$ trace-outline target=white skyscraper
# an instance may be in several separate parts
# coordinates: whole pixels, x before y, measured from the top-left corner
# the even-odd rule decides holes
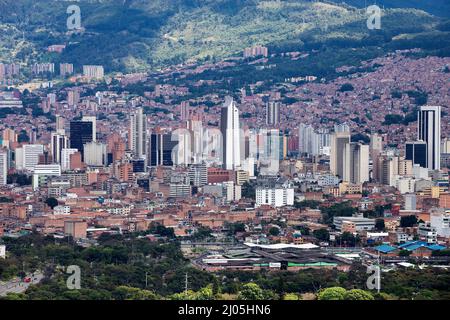
[[[6,150],[4,149],[0,149],[0,186],[8,184],[7,183],[7,176],[8,164],[7,166],[8,158],[8,154]]]
[[[83,116],[82,119],[83,122],[92,122],[92,141],[95,142],[96,140],[96,116]]]
[[[146,154],[147,154],[146,150],[147,136],[146,118],[141,107],[137,108],[135,113],[131,114],[130,119],[130,128],[129,147],[133,152],[136,158],[146,158]]]
[[[98,142],[90,142],[84,145],[84,161],[86,165],[95,166],[102,166],[106,164],[107,160],[107,154],[106,145],[102,143]]]
[[[348,177],[348,171],[350,158],[346,153],[346,145],[350,143],[350,139],[351,139],[349,131],[340,131],[334,133],[331,138],[330,166],[330,170],[332,174],[339,176],[341,179],[345,179],[345,177]]]
[[[69,144],[69,140],[68,137],[62,134],[55,133],[51,133],[51,151],[54,163],[61,163],[61,150],[65,148],[68,148]]]
[[[433,170],[440,170],[440,160],[441,138],[441,106],[422,106],[418,112],[418,140],[424,140],[427,144],[427,159],[428,169]]]
[[[266,124],[269,125],[278,125],[280,122],[280,113],[281,103],[279,102],[275,102],[271,101],[273,102],[267,102],[266,107]]]
[[[238,168],[241,164],[241,155],[240,134],[239,115],[239,111],[235,103],[231,97],[227,96],[224,104],[221,111],[221,129],[223,144],[223,167],[228,170],[233,170]]]
[[[343,180],[353,183],[363,183],[369,180],[369,146],[358,143],[349,143],[345,145],[344,156],[344,164],[346,167],[344,171],[344,175]]]
[[[39,163],[39,155],[43,154],[44,153],[44,149],[43,145],[37,144],[29,144],[23,146],[23,168],[26,170],[33,170],[35,166]]]
[[[70,170],[70,156],[75,153],[78,152],[78,149],[74,148],[66,148],[61,150],[61,168],[63,171]]]
[[[314,128],[310,125],[306,125],[302,123],[299,126],[299,152],[302,153],[306,153],[310,155],[315,155],[319,154],[319,136],[315,133]]]

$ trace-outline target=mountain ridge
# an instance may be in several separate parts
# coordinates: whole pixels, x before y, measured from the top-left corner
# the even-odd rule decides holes
[[[366,26],[367,15],[364,9],[336,3],[332,1],[293,0],[279,1],[233,0],[156,0],[151,2],[140,0],[106,0],[102,1],[84,0],[75,3],[55,0],[43,0],[38,3],[28,0],[0,0],[0,23],[8,32],[0,37],[3,48],[0,52],[0,59],[12,58],[28,62],[40,61],[71,62],[78,68],[83,64],[103,64],[108,71],[141,71],[179,63],[191,60],[202,61],[221,59],[237,54],[248,46],[259,44],[269,46],[272,52],[289,48],[300,50],[323,46],[345,46],[384,45],[403,34],[417,34],[434,31],[442,19],[417,9],[389,9],[384,12],[381,30],[368,30]],[[81,34],[69,34],[66,29],[67,9],[68,4],[78,4],[81,9],[82,25],[86,30]],[[59,43],[69,44],[61,55],[45,53],[46,46]]]

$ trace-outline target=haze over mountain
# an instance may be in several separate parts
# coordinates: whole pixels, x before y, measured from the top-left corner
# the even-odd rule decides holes
[[[258,44],[269,46],[271,52],[286,50],[306,50],[314,48],[333,47],[339,48],[377,46],[388,50],[420,46],[439,55],[447,55],[450,50],[449,23],[442,16],[449,4],[444,0],[433,1],[393,0],[377,1],[378,4],[397,8],[384,10],[381,30],[369,30],[366,25],[367,15],[364,8],[365,0],[334,1],[292,0],[269,1],[251,0],[84,0],[77,2],[50,0],[0,0],[0,60],[71,62],[78,68],[83,64],[103,64],[107,71],[124,70],[131,71],[144,70],[191,60],[221,59],[241,52],[245,47]],[[65,10],[70,3],[80,5],[84,32],[77,34],[67,32],[66,22],[68,15]],[[67,49],[60,55],[45,53],[47,45],[67,43]]]

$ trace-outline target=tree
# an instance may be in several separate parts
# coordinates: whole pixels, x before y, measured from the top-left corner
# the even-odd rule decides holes
[[[269,230],[269,234],[273,236],[278,236],[280,233],[280,229],[276,227],[271,227]]]
[[[228,231],[228,235],[232,236],[236,234],[238,232],[245,232],[245,224],[241,222],[236,222],[232,223],[226,222],[225,226]]]
[[[238,296],[238,300],[264,300],[265,298],[264,291],[255,283],[248,283],[244,285],[241,291],[239,292]]]
[[[191,237],[194,240],[204,240],[212,237],[212,231],[209,227],[201,226],[199,227],[198,227],[196,231]]]
[[[410,251],[402,249],[402,250],[399,251],[399,256],[404,257],[406,257],[410,255],[411,253]]]
[[[283,300],[300,300],[300,296],[298,294],[294,293],[287,293],[283,296]]]
[[[346,300],[374,300],[374,299],[373,295],[369,292],[364,290],[358,289],[353,289],[346,292],[345,297]]]
[[[255,199],[256,195],[256,191],[255,186],[248,182],[244,182],[244,183],[242,186],[242,197],[245,198],[251,199]]]
[[[57,199],[53,197],[48,197],[50,198],[47,198],[45,202],[52,210],[58,205],[58,201]]]
[[[415,215],[411,215],[409,216],[405,216],[401,217],[400,221],[400,225],[402,228],[411,227],[412,227],[417,224],[417,219]]]
[[[385,228],[385,226],[384,219],[376,219],[375,225],[375,229],[379,231],[383,231]]]
[[[212,285],[209,285],[209,286],[202,288],[197,292],[196,296],[196,300],[214,300],[215,295],[214,294],[213,290]]]
[[[329,239],[329,233],[327,229],[321,228],[323,229],[314,230],[313,233],[314,237],[315,237],[319,240],[324,241],[328,241]]]
[[[346,295],[347,290],[341,287],[331,287],[322,290],[318,293],[317,298],[319,300],[344,300]]]
[[[346,83],[342,85],[339,90],[341,92],[353,91],[354,89],[353,85],[349,83]]]
[[[159,236],[166,237],[171,239],[175,238],[174,228],[167,228],[164,226],[158,223],[152,223],[148,231],[151,233],[161,235]]]
[[[312,200],[304,200],[299,202],[297,200],[294,204],[294,206],[299,209],[307,208],[316,209],[319,207],[320,203],[320,201]]]
[[[148,290],[142,290],[138,288],[131,287],[125,286],[119,286],[114,290],[113,295],[115,299],[120,300],[155,300],[159,297],[153,292]]]

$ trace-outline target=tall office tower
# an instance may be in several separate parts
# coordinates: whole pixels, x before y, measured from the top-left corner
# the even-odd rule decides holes
[[[74,149],[78,149],[78,150],[82,155],[84,151],[84,144],[88,143],[93,141],[93,135],[92,137],[93,129],[93,123],[89,121],[70,121],[70,148]]]
[[[239,111],[235,103],[231,97],[227,96],[224,104],[221,110],[221,127],[223,151],[223,165],[224,169],[230,170],[234,170],[241,166],[241,153],[240,134],[239,115]]]
[[[105,144],[98,142],[89,142],[84,145],[84,162],[86,165],[95,166],[103,166],[107,164],[107,159],[106,144]]]
[[[422,141],[412,141],[410,142],[406,142],[405,153],[405,159],[407,160],[411,160],[413,164],[417,164],[421,167],[426,168],[428,168],[427,159],[427,146],[426,142]]]
[[[69,141],[67,137],[67,136],[60,134],[56,133],[52,133],[51,136],[51,152],[53,159],[54,163],[61,163],[61,153],[62,149],[70,147],[69,146]]]
[[[320,128],[317,133],[318,146],[318,150],[319,154],[324,155],[330,155],[331,141],[331,136],[328,130],[324,128]]]
[[[345,156],[345,146],[350,143],[351,137],[349,131],[339,131],[334,133],[331,137],[330,167],[331,173],[338,176],[342,179],[349,173],[345,174],[345,170],[349,168],[348,160],[350,160],[348,156]]]
[[[91,122],[92,124],[92,141],[96,142],[97,141],[96,136],[96,116],[83,116],[81,121],[87,122]]]
[[[149,166],[161,166],[159,165],[168,166],[173,166],[174,164],[172,157],[172,151],[177,145],[178,141],[172,141],[172,137],[171,134],[157,134],[155,133],[150,135],[149,144],[149,161],[148,159]]]
[[[318,155],[319,153],[319,137],[315,132],[313,127],[309,125],[301,124],[299,126],[299,152],[302,153],[306,153],[310,155]]]
[[[59,68],[60,66],[60,75],[61,77],[65,77],[69,75],[72,75],[74,70],[73,65],[74,64],[64,63],[60,63]]]
[[[65,118],[59,115],[56,115],[56,133],[58,134],[65,135]]]
[[[70,170],[71,166],[71,156],[77,153],[78,151],[77,149],[73,148],[65,148],[61,150],[61,169],[64,171]],[[81,158],[80,161],[81,163]]]
[[[344,168],[344,176],[343,180],[349,182],[358,184],[363,183],[369,181],[369,146],[358,143],[350,143],[345,145],[344,150],[344,165],[349,167]],[[346,157],[349,157],[348,161],[347,161]]]
[[[104,77],[104,70],[103,66],[93,65],[83,65],[83,76],[89,79],[99,79]]]
[[[192,141],[191,142],[192,154],[193,158],[192,163],[201,163],[202,160],[206,160],[207,156],[203,154],[204,147],[203,149],[204,138],[203,140],[204,135],[204,131],[201,119],[196,115],[187,121],[187,128],[190,132]]]
[[[74,106],[79,103],[80,99],[80,92],[76,90],[69,90],[67,93],[67,102],[70,107]]]
[[[0,147],[3,146],[9,148],[11,148],[12,145],[17,143],[18,141],[18,135],[14,130],[9,128],[5,128],[2,135],[2,143],[0,146]]]
[[[185,121],[189,119],[190,115],[190,105],[188,101],[182,101],[180,105],[180,117],[181,121]]]
[[[8,184],[7,183],[7,179],[8,163],[8,153],[6,149],[0,148],[0,186]]]
[[[146,147],[147,141],[147,121],[146,117],[143,113],[143,108],[139,107],[130,117],[129,142],[129,147],[133,152],[136,158],[145,158],[147,153]]]
[[[427,145],[427,168],[431,170],[440,170],[440,159],[441,137],[441,106],[422,106],[418,112],[418,140],[423,140]]]
[[[378,172],[378,160],[382,151],[383,151],[383,137],[376,133],[370,135],[370,146],[369,150],[370,154],[370,158],[372,159],[372,179],[377,180],[379,175]]]
[[[187,165],[193,163],[193,159],[191,142],[191,135],[189,131],[183,129],[179,129],[172,132],[172,139],[176,144],[172,151],[172,157],[175,165]]]
[[[44,149],[43,145],[39,144],[29,144],[23,146],[23,168],[26,170],[33,170],[35,166],[39,163],[39,155],[43,154],[44,153]]]
[[[281,104],[280,102],[276,102],[272,101],[274,102],[267,102],[266,105],[266,124],[269,125],[274,126],[279,124],[280,122],[280,112]]]

